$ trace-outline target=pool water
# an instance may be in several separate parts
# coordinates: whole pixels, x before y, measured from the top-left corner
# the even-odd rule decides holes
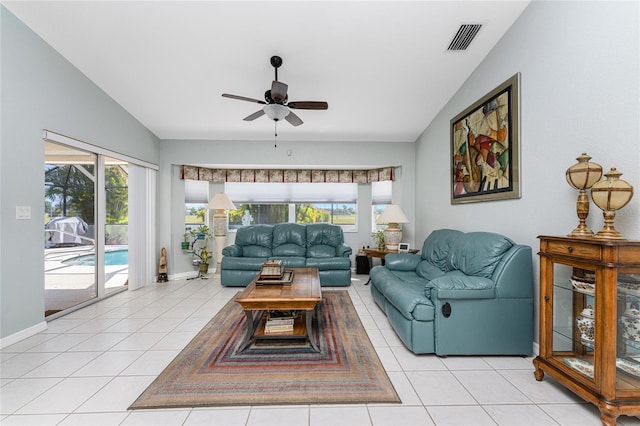
[[[128,265],[128,250],[116,250],[114,251],[109,251],[104,254],[106,266],[123,265]],[[95,266],[95,255],[91,254],[87,255],[77,256],[61,262],[68,265]]]

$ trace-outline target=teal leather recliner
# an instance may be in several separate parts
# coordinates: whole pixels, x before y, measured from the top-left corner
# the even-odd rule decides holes
[[[247,286],[258,274],[263,263],[269,259],[281,259],[285,268],[306,267],[318,268],[321,286],[349,286],[351,282],[351,259],[352,249],[344,243],[343,231],[339,226],[323,223],[306,225],[290,223],[272,225],[256,225],[239,228],[236,234],[235,244],[223,248],[221,264],[221,284],[225,286]]]
[[[405,345],[416,354],[434,353],[440,356],[455,355],[530,355],[533,350],[533,287],[532,252],[530,246],[520,245],[501,235],[487,232],[464,233],[456,230],[443,229],[432,232],[424,242],[421,254],[388,254],[384,266],[376,266],[370,271],[372,296],[385,313],[393,329]]]

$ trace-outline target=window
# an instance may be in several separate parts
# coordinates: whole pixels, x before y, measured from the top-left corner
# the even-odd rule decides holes
[[[331,183],[225,183],[225,192],[239,209],[229,212],[229,225],[231,229],[252,224],[301,223],[329,223],[339,225],[346,231],[355,231],[357,227],[357,184]]]
[[[208,201],[208,192],[209,186],[207,181],[201,181],[185,180],[185,231],[187,231],[198,226],[208,223],[208,211],[207,207]]]
[[[386,206],[392,202],[392,181],[382,181],[380,182],[371,182],[372,198],[372,221],[371,219],[372,227],[372,232],[385,229],[385,224],[378,224],[378,218]]]

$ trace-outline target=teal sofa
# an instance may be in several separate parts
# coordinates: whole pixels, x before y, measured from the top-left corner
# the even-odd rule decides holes
[[[306,225],[290,223],[272,225],[256,225],[239,228],[236,234],[235,243],[222,249],[223,257],[221,263],[221,284],[225,286],[247,286],[258,274],[263,263],[269,259],[281,259],[285,268],[305,267],[318,268],[321,286],[349,286],[351,282],[351,247],[345,244],[342,228],[336,225],[326,224],[310,224]]]
[[[392,328],[406,346],[416,354],[434,353],[440,356],[457,355],[530,355],[533,350],[533,287],[532,252],[530,246],[520,245],[501,235],[487,232],[463,232],[442,228],[431,233],[424,242],[421,254],[390,254],[385,257],[385,265],[375,266],[370,272],[372,297],[384,312]]]

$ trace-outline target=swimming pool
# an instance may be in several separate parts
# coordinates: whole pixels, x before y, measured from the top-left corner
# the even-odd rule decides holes
[[[119,250],[109,251],[105,252],[105,265],[109,266],[120,265],[128,265],[128,249],[123,250]],[[61,262],[68,265],[95,266],[95,255],[91,254],[87,255],[77,256]]]

